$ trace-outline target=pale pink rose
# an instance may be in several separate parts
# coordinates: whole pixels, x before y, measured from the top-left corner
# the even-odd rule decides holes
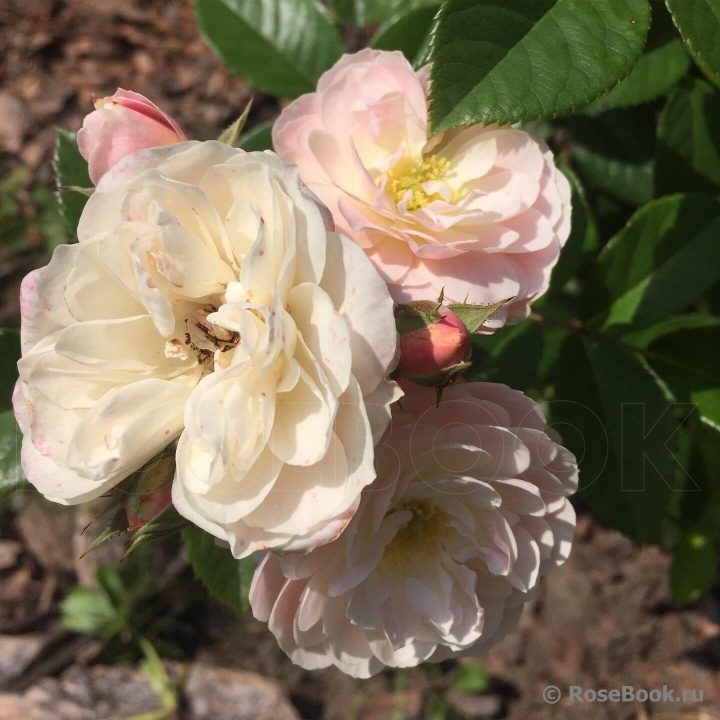
[[[338,228],[359,243],[389,283],[395,301],[435,299],[444,287],[446,301],[491,303],[514,299],[488,322],[490,328],[527,317],[530,303],[547,289],[551,272],[570,229],[570,187],[564,176],[556,169],[551,152],[543,141],[515,128],[475,125],[428,138],[427,70],[414,71],[401,53],[366,50],[344,57],[319,79],[317,92],[300,97],[284,110],[273,130],[273,143],[282,159],[298,165],[303,179],[331,210]]]
[[[294,662],[309,670],[334,665],[348,674],[365,679],[387,666],[406,667],[459,655],[477,656],[502,639],[518,621],[524,604],[534,597],[540,577],[565,561],[571,549],[576,514],[566,497],[576,490],[578,473],[575,457],[559,443],[536,402],[503,385],[470,382],[447,389],[439,408],[432,389],[410,394],[394,407],[392,429],[376,450],[377,480],[363,491],[360,508],[345,532],[336,540],[305,555],[267,555],[255,573],[249,597],[255,617],[267,623],[283,649]]]
[[[163,146],[187,140],[186,135],[175,121],[144,96],[134,92],[118,89],[115,94],[95,101],[96,110],[86,116],[77,137],[80,153],[88,161],[90,178],[96,185],[102,176],[121,159],[137,150]]]

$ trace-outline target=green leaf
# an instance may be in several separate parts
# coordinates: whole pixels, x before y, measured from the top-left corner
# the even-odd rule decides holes
[[[572,335],[565,340],[554,370],[556,397],[548,406],[554,427],[562,434],[564,443],[578,457],[580,468],[581,496],[605,523],[640,543],[659,543],[664,536],[666,507],[674,485],[677,466],[673,453],[677,444],[677,425],[668,402],[659,386],[644,364],[629,349],[610,341],[591,342]]]
[[[409,11],[395,16],[386,21],[378,30],[369,43],[372,48],[389,51],[400,50],[409,61],[417,66],[422,60],[427,43],[432,22],[439,8],[439,3],[413,9]]]
[[[720,88],[720,0],[666,0],[667,7],[670,11],[683,39],[695,61],[708,78]]]
[[[598,227],[589,204],[585,190],[576,174],[563,164],[559,164],[559,168],[568,179],[571,187],[572,218],[571,233],[552,272],[549,292],[552,294],[562,290],[575,275],[584,259],[587,255],[596,251],[599,245],[599,234]]]
[[[316,0],[197,0],[196,13],[200,29],[207,43],[232,71],[258,89],[269,94],[291,98],[314,91],[320,75],[337,61],[344,51],[342,39],[322,5]]]
[[[236,121],[229,126],[219,137],[218,140],[234,148],[239,146],[240,137],[249,115],[253,102],[252,96],[243,111]]]
[[[601,254],[596,272],[588,279],[581,301],[581,316],[605,328],[616,326],[625,330],[649,326],[685,309],[720,280],[720,201],[709,196],[693,195],[674,195],[654,201],[639,210],[623,230],[610,241]]]
[[[720,364],[717,360],[720,355],[720,318],[705,316],[696,317],[691,321],[692,327],[676,327],[678,321],[683,319],[681,315],[674,323],[663,323],[666,331],[656,337],[643,348],[643,357],[668,386],[677,400],[695,404],[703,419],[720,430]]]
[[[606,94],[591,104],[587,111],[596,112],[614,108],[627,107],[649,102],[668,93],[677,82],[686,74],[690,67],[690,59],[682,42],[679,38],[669,15],[661,5],[656,5],[653,9],[652,23],[644,53],[628,76]]]
[[[453,689],[466,693],[480,693],[484,692],[488,689],[490,682],[490,678],[481,663],[476,660],[470,660],[462,663],[454,674],[452,680],[452,685]]]
[[[229,549],[218,546],[213,536],[196,527],[185,528],[182,535],[186,553],[197,578],[201,580],[211,594],[244,614],[249,607],[248,594],[256,563],[250,558],[236,560]]]
[[[329,4],[333,7],[340,22],[345,25],[362,28],[369,24],[383,22],[394,16],[427,4],[433,0],[329,0]]]
[[[715,547],[708,537],[703,534],[695,532],[683,536],[675,549],[671,572],[671,591],[673,600],[676,604],[681,605],[697,600],[713,585],[717,572],[717,553]]]
[[[687,72],[690,66],[689,58],[680,39],[675,39],[662,46],[643,55],[629,76],[606,94],[591,104],[589,110],[600,111],[612,108],[628,107],[649,102],[668,93]]]
[[[661,116],[658,126],[655,185],[655,194],[659,196],[680,192],[697,192],[720,193],[720,94],[704,81],[696,79],[677,88],[669,100]]]
[[[272,139],[272,132],[273,122],[265,122],[256,126],[241,136],[238,142],[239,147],[249,152],[256,151],[273,150]]]
[[[431,44],[431,129],[433,133],[481,122],[485,124],[511,124],[565,113],[593,101],[630,71],[642,49],[650,22],[649,0],[533,0],[450,0],[440,9]]]
[[[17,362],[20,358],[21,354],[20,347],[20,335],[19,331],[13,328],[0,328],[0,411],[8,409],[12,407],[12,397],[15,384],[18,378]]]
[[[11,409],[0,413],[0,497],[8,495],[18,490],[30,488],[24,475],[20,462],[20,452],[22,440],[22,435]]]
[[[56,176],[58,188],[74,186],[85,188],[91,188],[93,184],[89,177],[87,162],[81,155],[78,148],[75,134],[62,129],[58,129],[53,164]],[[58,190],[58,200],[61,214],[70,233],[76,238],[78,222],[88,198],[82,194],[68,189]]]
[[[584,180],[588,185],[606,192],[629,205],[638,206],[649,202],[652,197],[653,183],[653,162],[649,161],[639,165],[628,163],[598,154],[580,145],[576,145],[573,149],[572,157],[573,163]]]
[[[130,607],[128,594],[116,569],[107,565],[102,565],[97,569],[98,588],[77,587],[70,591],[61,604],[61,621],[66,628],[79,633],[110,637],[128,629]]]

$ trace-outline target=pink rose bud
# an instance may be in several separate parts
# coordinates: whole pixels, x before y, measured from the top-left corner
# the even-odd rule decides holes
[[[175,470],[175,459],[173,454],[161,458],[140,472],[128,490],[128,494],[123,499],[123,505],[127,514],[128,530],[135,531],[159,517],[171,503],[172,483]]]
[[[120,89],[112,96],[103,98],[95,101],[96,110],[87,115],[77,136],[80,153],[88,161],[90,179],[96,184],[104,173],[124,157],[138,150],[166,145],[186,141],[187,137],[176,122],[145,97],[137,93]]]
[[[415,302],[399,306],[396,312],[396,318],[400,339],[400,348],[401,352],[398,370],[403,377],[422,385],[438,387],[445,385],[467,366],[472,350],[471,335],[462,320],[450,310],[440,307],[438,303]]]

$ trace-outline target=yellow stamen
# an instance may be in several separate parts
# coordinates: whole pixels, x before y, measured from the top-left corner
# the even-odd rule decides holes
[[[450,160],[433,154],[424,158],[419,166],[408,158],[404,158],[389,170],[387,174],[386,193],[398,203],[402,201],[409,190],[411,195],[407,203],[408,210],[413,211],[417,210],[436,200],[444,200],[443,196],[437,192],[428,194],[423,185],[426,181],[441,181],[450,167]],[[452,189],[450,201],[453,205],[467,195],[467,189],[460,190]]]

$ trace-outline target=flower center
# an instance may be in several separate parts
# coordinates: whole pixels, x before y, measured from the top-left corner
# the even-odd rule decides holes
[[[197,309],[185,322],[187,331],[184,335],[184,341],[174,338],[166,343],[165,353],[168,357],[172,356],[186,359],[191,352],[195,352],[199,364],[212,363],[213,359],[222,366],[226,364],[220,361],[221,355],[233,349],[238,343],[240,339],[239,333],[228,330],[209,321],[207,316],[217,311],[216,307],[210,306],[206,308]]]
[[[395,508],[399,510],[408,510],[412,512],[412,516],[405,525],[400,528],[392,541],[386,548],[380,565],[380,569],[407,567],[409,563],[418,560],[427,560],[436,553],[451,531],[449,524],[450,516],[445,512],[429,502],[421,500],[414,500]]]
[[[390,169],[387,174],[386,192],[397,204],[403,201],[409,190],[411,194],[406,206],[408,210],[414,211],[424,207],[435,200],[449,200],[439,192],[426,189],[424,183],[435,181],[442,181],[450,166],[450,160],[433,154],[424,158],[420,164],[408,158],[403,158]],[[467,188],[460,191],[451,188],[446,185],[450,195],[449,202],[455,204],[467,194]]]

